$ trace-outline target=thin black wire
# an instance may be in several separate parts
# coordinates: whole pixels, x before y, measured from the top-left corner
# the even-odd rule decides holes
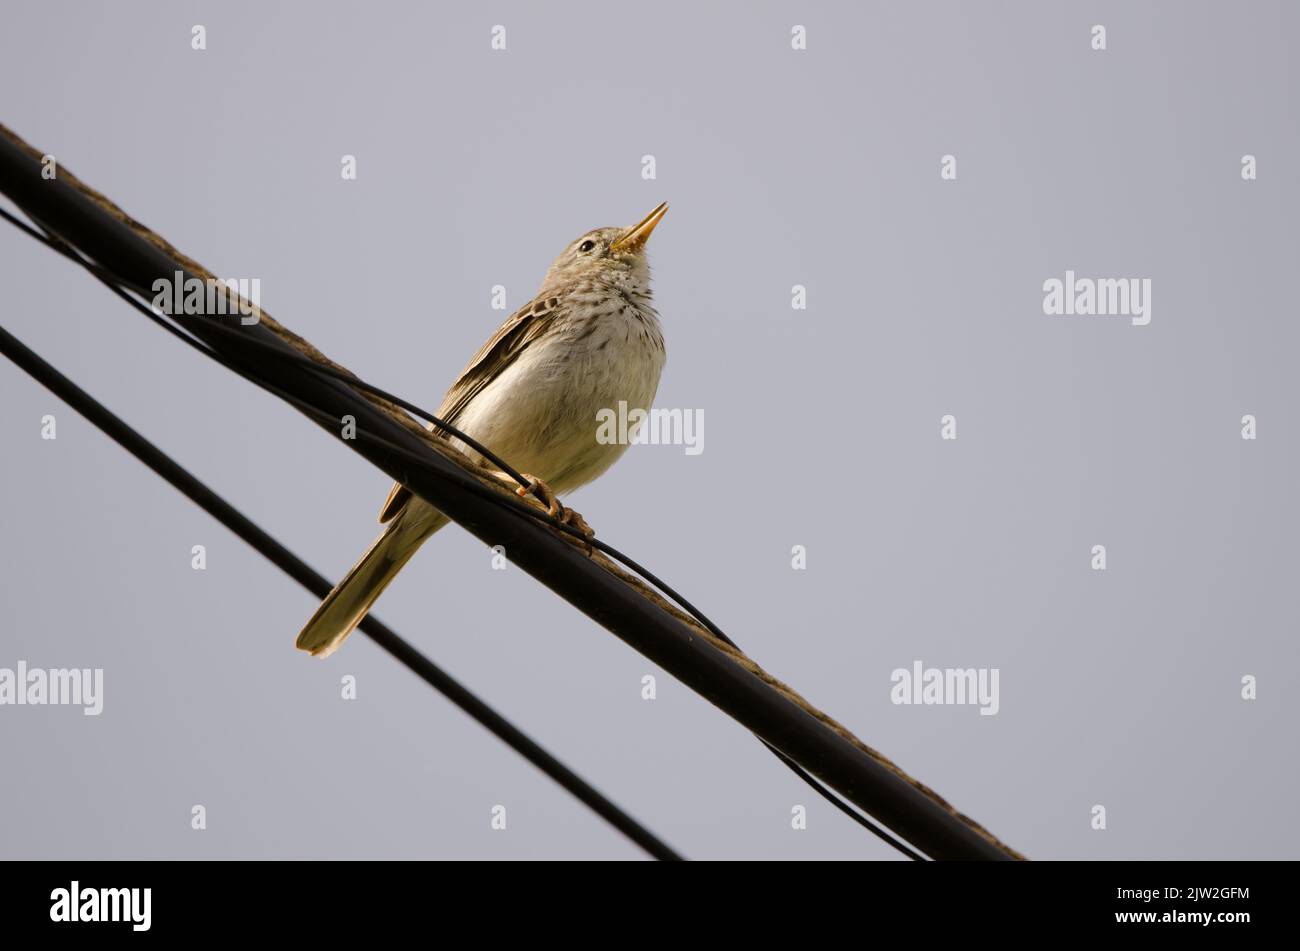
[[[230,327],[214,322],[211,326],[221,332],[235,335],[240,343],[260,348],[267,354],[299,364],[317,373],[331,377],[376,395],[433,424],[459,439],[525,488],[529,488],[531,484],[526,478],[489,449],[455,427],[415,405],[349,373],[309,359],[296,351],[288,350],[243,334]],[[88,270],[102,283],[167,331],[229,369],[235,369],[219,352],[165,320],[151,307],[128,295],[125,289],[131,290],[142,298],[146,296],[142,289],[133,285],[87,258],[52,231],[32,227],[1,208],[0,215],[32,237]],[[246,379],[252,379],[240,371]]]
[[[329,580],[318,573],[214,491],[0,326],[0,351],[172,485],[319,598],[333,587]],[[652,856],[662,860],[682,860],[681,856],[621,809],[375,617],[369,614],[359,628],[416,674],[617,828]]]
[[[34,228],[0,207],[0,216],[32,237],[86,269],[114,293],[179,340],[243,378],[289,402],[309,415],[333,421],[333,416],[258,378],[222,353],[163,318],[150,306],[130,295],[129,290],[143,297],[143,291],[87,258],[54,233]],[[532,484],[502,459],[451,424],[405,400],[351,374],[317,362],[301,354],[250,337],[215,320],[210,325],[241,345],[253,345],[263,352],[321,375],[331,377],[384,399],[429,422],[465,443],[526,489]],[[599,550],[632,570],[673,600],[716,637],[739,651],[739,646],[698,609],[650,571],[619,550],[534,507],[508,495],[487,488],[467,474],[453,481],[489,500],[546,523]],[[786,766],[836,808],[911,860],[924,861],[923,857],[852,807],[788,756],[761,737],[755,737]],[[424,460],[410,451],[376,435],[362,431],[361,436],[424,467]]]

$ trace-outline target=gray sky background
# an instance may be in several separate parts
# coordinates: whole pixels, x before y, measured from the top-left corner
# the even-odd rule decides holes
[[[0,120],[221,276],[260,277],[266,310],[359,374],[430,407],[504,315],[488,306],[494,283],[519,307],[567,241],[594,226],[632,223],[663,199],[673,207],[650,246],[670,357],[657,405],[705,410],[705,452],[641,445],[572,501],[600,533],[678,586],[767,668],[1031,858],[1283,858],[1297,855],[1296,446],[1297,70],[1292,61],[1300,10],[1285,3],[534,4],[11,3],[0,38]],[[640,852],[360,635],[326,663],[292,649],[315,600],[11,365],[0,363],[0,666],[104,667],[104,714],[54,707],[0,707],[0,856],[24,858],[269,857],[628,858]],[[428,544],[381,600],[376,613],[684,853],[695,858],[888,858],[893,853],[822,802],[732,722],[516,569],[494,571],[482,544],[453,526]],[[0,227],[2,323],[325,573],[338,577],[370,542],[389,479],[288,408],[179,346],[56,255]],[[1041,283],[1065,273],[1153,280],[1152,322],[1044,316]],[[891,705],[890,671],[913,663],[1000,669],[1001,711]],[[940,156],[957,156],[958,181],[939,181]],[[1109,570],[1089,570],[1092,545],[1107,545]],[[341,155],[357,155],[358,181],[340,180]],[[790,829],[791,805],[808,805],[808,830]],[[358,677],[358,700],[338,699],[343,674]],[[1092,24],[1106,25],[1109,50],[1090,50]],[[940,441],[939,417],[952,413],[960,438]],[[658,673],[658,700],[639,698],[645,673]],[[1239,698],[1244,674],[1259,677],[1259,700]],[[1258,156],[1259,180],[1241,181],[1244,153]],[[208,830],[190,830],[192,804],[207,806]],[[506,25],[508,50],[489,50],[492,25]],[[794,23],[807,25],[808,50],[789,49]],[[808,310],[790,310],[794,283],[808,286]],[[190,50],[192,24],[207,26],[207,51]],[[508,807],[508,831],[488,828],[496,803]],[[192,545],[207,545],[208,570],[190,569]],[[807,545],[808,570],[790,569],[793,544]],[[1239,438],[1245,413],[1259,418],[1257,441]],[[57,441],[39,439],[45,413],[58,417]],[[657,157],[657,181],[641,180],[641,155]],[[1093,804],[1107,807],[1108,829],[1089,829]]]

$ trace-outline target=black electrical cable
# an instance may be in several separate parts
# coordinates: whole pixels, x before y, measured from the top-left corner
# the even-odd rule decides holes
[[[81,388],[0,326],[0,351],[174,487],[318,597],[323,597],[333,588],[330,582]],[[363,632],[416,674],[655,858],[680,861],[683,857],[649,831],[374,616],[370,615],[359,626]]]
[[[0,215],[22,231],[88,270],[100,282],[163,329],[226,368],[289,401],[305,411],[319,415],[318,410],[246,372],[233,361],[171,323],[150,306],[130,295],[132,291],[143,298],[143,291],[89,260],[51,231],[34,228],[0,208]],[[276,358],[303,366],[315,373],[340,380],[390,402],[455,436],[525,488],[531,484],[507,463],[460,430],[414,404],[350,374],[315,361],[299,353],[280,349],[247,337],[215,320],[211,325],[241,345],[251,345]],[[491,491],[466,475],[464,486],[492,501],[544,522],[598,549],[628,567],[680,605],[689,614],[722,641],[739,650],[739,646],[680,594],[631,558],[604,542],[587,536],[570,525],[502,493]],[[923,857],[841,799],[787,755],[760,737],[759,741],[802,780],[836,808],[908,858],[923,862]],[[420,464],[421,460],[392,443],[365,432],[364,437],[383,443],[389,449]]]

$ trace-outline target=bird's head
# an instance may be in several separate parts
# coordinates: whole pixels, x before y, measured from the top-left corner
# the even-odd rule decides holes
[[[551,288],[584,280],[596,280],[628,292],[649,293],[649,269],[645,253],[646,241],[668,209],[666,203],[662,203],[637,224],[626,228],[611,227],[595,229],[574,240],[554,262],[547,274],[543,287]]]

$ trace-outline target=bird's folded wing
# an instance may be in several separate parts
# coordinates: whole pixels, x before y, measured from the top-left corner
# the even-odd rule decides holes
[[[550,295],[536,298],[509,317],[474,356],[447,393],[435,416],[454,426],[460,413],[481,390],[504,371],[553,321],[562,300],[562,296]],[[411,498],[412,492],[400,483],[395,483],[380,512],[379,521],[384,524],[398,514]],[[436,430],[432,423],[428,425],[431,430]]]

